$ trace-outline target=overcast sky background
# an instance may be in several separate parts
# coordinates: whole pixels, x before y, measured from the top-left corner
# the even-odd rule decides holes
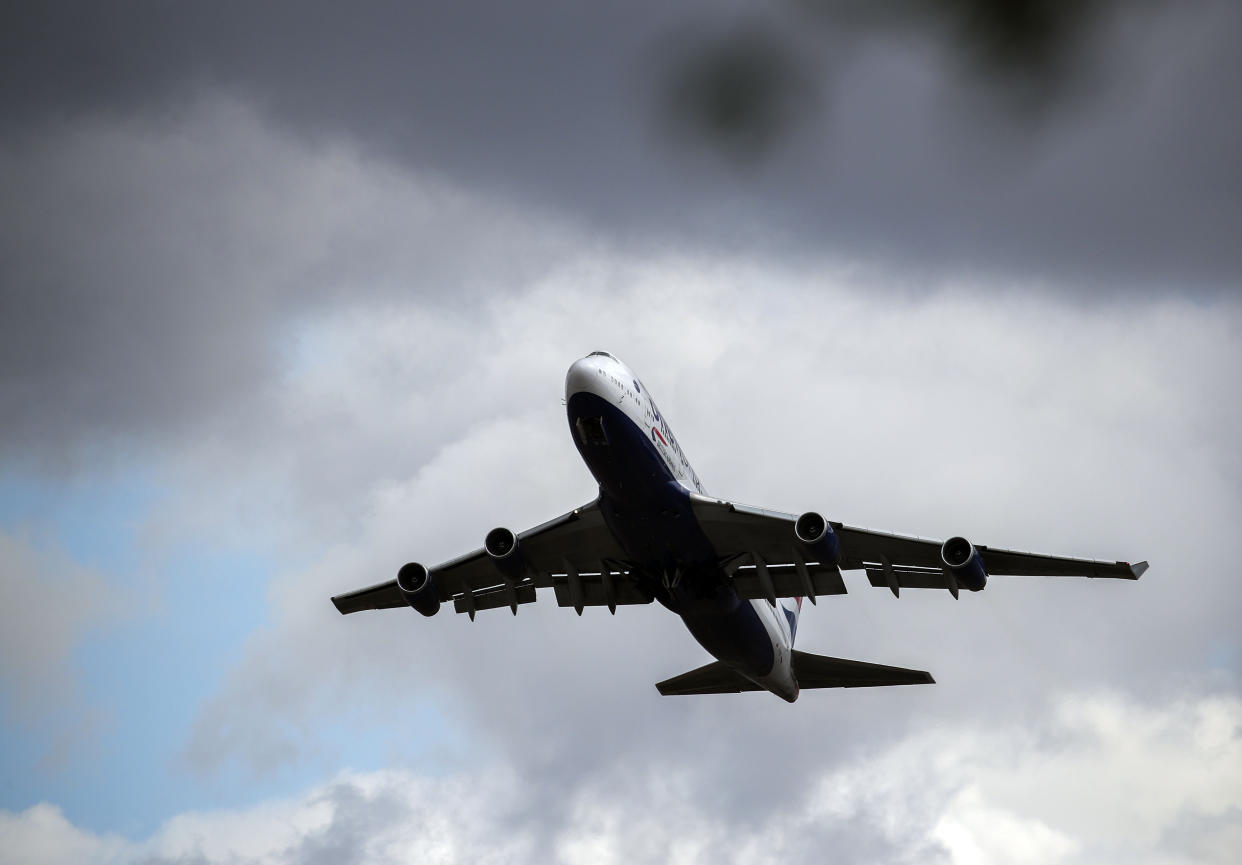
[[[5,4],[0,24],[0,862],[542,862],[1233,863],[1242,844],[1242,614],[1232,553],[1242,515],[1242,105],[1242,11],[1229,2],[1094,4],[1018,26],[983,2],[944,4],[934,15],[899,1],[873,5],[462,3],[440,8],[287,4]],[[524,529],[593,498],[593,483],[571,444],[562,407],[564,369],[595,348],[623,357],[652,390],[708,489],[722,497],[889,530],[1072,555],[1152,561],[1141,582],[995,579],[982,595],[890,594],[847,572],[848,594],[803,610],[800,649],[931,670],[935,687],[807,692],[792,706],[766,694],[661,699],[652,684],[708,660],[676,618],[657,606],[568,614],[549,598],[511,615],[336,614],[329,595],[388,578],[410,558],[433,564],[477,547],[493,525]]]

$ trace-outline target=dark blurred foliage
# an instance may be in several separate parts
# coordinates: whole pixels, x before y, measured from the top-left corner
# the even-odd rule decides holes
[[[807,64],[795,54],[792,44],[762,20],[753,19],[716,32],[697,32],[689,29],[669,41],[667,87],[661,107],[669,129],[690,139],[690,143],[707,141],[730,156],[747,161],[762,157],[790,128],[807,106],[812,90]]]
[[[947,20],[962,53],[980,65],[980,71],[1004,75],[1054,77],[1062,71],[1063,66],[1088,38],[1092,27],[1106,4],[1104,0],[954,0],[941,0],[935,3],[902,3],[913,15],[942,16]]]
[[[1095,25],[1115,0],[797,0],[797,5],[829,23],[856,27],[861,31],[905,27],[924,31],[931,38],[946,40],[950,51],[988,77],[1055,78],[1089,40]]]
[[[683,38],[696,29],[687,25],[676,59],[669,63],[661,105],[671,129],[731,156],[751,159],[764,156],[817,102],[807,97],[823,90],[832,69],[825,55],[865,39],[913,35],[936,41],[967,82],[989,96],[994,107],[1020,117],[1049,110],[1074,91],[1088,87],[1090,40],[1114,0],[795,0],[791,5],[772,8],[770,21],[756,16],[712,33],[705,25],[696,36]]]

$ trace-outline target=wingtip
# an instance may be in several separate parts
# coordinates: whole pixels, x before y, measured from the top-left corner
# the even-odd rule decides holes
[[[1131,572],[1133,576],[1132,578],[1136,580],[1140,578],[1148,569],[1149,565],[1147,561],[1143,561],[1136,564],[1131,565]]]
[[[335,596],[331,598],[331,600],[334,606],[338,611],[342,615],[346,614],[346,610],[342,606],[342,600],[340,596]]]

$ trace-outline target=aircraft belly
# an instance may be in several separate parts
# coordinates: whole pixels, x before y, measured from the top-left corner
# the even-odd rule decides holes
[[[732,666],[749,678],[759,681],[773,672],[776,660],[773,642],[768,630],[749,601],[738,599],[732,591],[734,604],[709,603],[687,603],[680,614],[687,628],[704,649],[718,659]]]
[[[680,483],[645,431],[622,409],[592,392],[578,391],[567,400],[567,417],[579,452],[600,486],[600,514],[629,559],[645,571],[658,600],[679,615],[696,640],[711,654],[762,686],[787,698],[788,658],[779,670],[776,645],[771,630],[751,601],[739,598],[719,567],[718,556],[694,515],[687,489]],[[593,423],[600,418],[602,433]]]

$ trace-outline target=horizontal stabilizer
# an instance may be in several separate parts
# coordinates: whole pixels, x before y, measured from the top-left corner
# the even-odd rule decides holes
[[[801,689],[867,687],[918,684],[935,684],[929,672],[824,656],[793,650],[792,657],[795,677]]]
[[[929,672],[824,656],[794,650],[792,654],[794,674],[800,689],[869,687],[935,683]],[[717,661],[658,683],[657,690],[663,696],[732,693],[764,690],[761,686],[748,679],[723,662]]]
[[[725,693],[739,693],[745,691],[759,691],[764,689],[722,662],[716,661],[691,671],[658,683],[656,686],[660,694],[665,696]]]

